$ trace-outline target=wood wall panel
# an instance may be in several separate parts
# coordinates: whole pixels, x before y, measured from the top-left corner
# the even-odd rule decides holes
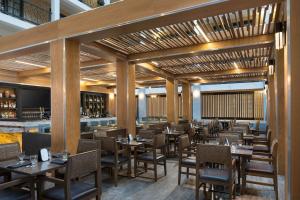
[[[202,118],[227,118],[248,119],[263,119],[264,115],[263,108],[263,91],[256,91],[254,92],[220,93],[202,93]]]

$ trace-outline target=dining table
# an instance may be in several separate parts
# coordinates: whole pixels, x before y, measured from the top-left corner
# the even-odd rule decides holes
[[[166,136],[166,141],[167,151],[166,153],[167,157],[176,157],[177,155],[176,149],[177,149],[176,147],[178,139],[180,136],[185,134],[184,131],[171,130],[169,131],[163,131],[163,132]],[[174,149],[172,152],[171,148],[172,150],[171,144],[172,146],[171,140],[173,139],[174,141]]]
[[[117,143],[122,147],[126,148],[127,151],[129,156],[128,164],[128,168],[127,175],[128,177],[135,178],[134,174],[132,173],[131,164],[131,159],[137,152],[137,148],[146,145],[151,145],[152,143],[152,139],[145,139],[141,138],[137,140],[129,140],[126,138],[120,138],[122,139],[117,139]],[[132,155],[132,151],[133,149],[133,153]]]
[[[39,187],[37,184],[38,177],[44,175],[49,172],[52,172],[61,168],[65,167],[65,162],[53,163],[54,162],[48,160],[43,162],[39,161],[35,164],[32,164],[30,161],[26,160],[22,162],[17,159],[13,159],[11,160],[1,161],[0,164],[0,170],[1,170],[22,175],[26,177],[33,177],[35,182],[36,188]],[[39,191],[38,189],[37,192]]]
[[[253,146],[245,145],[234,145],[236,146],[231,146],[231,155],[237,157],[239,161],[238,172],[238,186],[240,190],[240,194],[243,194],[244,190],[246,186],[246,183],[244,178],[242,178],[242,184],[241,186],[240,181],[241,177],[247,176],[245,172],[247,160],[251,158],[253,154]]]

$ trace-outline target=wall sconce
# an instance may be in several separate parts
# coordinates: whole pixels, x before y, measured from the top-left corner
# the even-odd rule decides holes
[[[193,97],[196,98],[200,97],[200,91],[197,89],[193,91]]]
[[[109,99],[112,100],[114,99],[114,95],[116,94],[113,93],[109,93]]]
[[[282,49],[284,47],[285,43],[285,39],[286,23],[284,22],[278,22],[277,24],[276,22],[275,29],[275,46],[276,50]]]
[[[156,98],[158,96],[156,95],[150,95],[151,98]]]
[[[269,68],[268,72],[270,76],[274,75],[275,69],[275,60],[272,59],[268,61],[270,62],[267,64],[269,64]]]
[[[138,97],[140,98],[138,99],[144,99],[145,98],[145,94],[143,93],[139,93]]]

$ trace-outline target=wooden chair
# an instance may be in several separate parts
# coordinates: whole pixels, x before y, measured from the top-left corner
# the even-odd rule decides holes
[[[126,149],[119,149],[119,145],[118,145],[115,137],[98,137],[101,142],[101,153],[102,151],[101,159],[101,163],[103,168],[107,167],[112,169],[113,171],[114,181],[114,185],[117,186],[119,168],[125,164],[129,165],[128,166],[128,170],[130,170],[130,152]]]
[[[135,153],[134,170],[135,176],[137,176],[145,172],[149,169],[154,171],[154,178],[155,182],[156,182],[158,178],[157,173],[157,165],[163,165],[164,167],[164,172],[165,176],[167,175],[166,156],[166,148],[165,135],[163,134],[156,134],[153,139],[153,143],[152,147],[148,148],[140,147],[146,152],[139,154]],[[139,162],[144,163],[144,167],[143,167],[145,171],[138,173],[137,170],[139,169],[138,164]],[[148,169],[147,164],[153,164],[153,168],[149,168]],[[157,152],[157,150],[160,150],[160,153]]]
[[[69,157],[66,168],[66,174],[64,180],[56,178],[50,177],[40,177],[39,182],[39,198],[37,199],[57,200],[90,199],[94,197],[98,200],[102,199],[101,198],[101,185],[100,172],[98,152],[100,152],[96,150],[86,152],[74,155]],[[49,189],[43,191],[41,187],[43,181],[48,181],[56,184],[55,186]],[[88,184],[81,179],[89,175],[94,175],[94,184]]]
[[[99,150],[100,153],[101,147],[101,142],[96,140],[86,139],[79,139],[78,145],[77,148],[77,154],[86,152],[94,150]],[[58,178],[63,179],[66,171],[66,168],[61,168],[55,171],[55,177]],[[100,154],[99,156],[101,156]],[[100,160],[99,161],[100,163]]]
[[[5,144],[0,144],[0,161],[4,161],[13,159],[17,159],[19,154],[20,154],[20,148],[19,143],[9,143]],[[0,177],[3,177],[3,181],[5,182],[11,180],[12,178],[12,173],[6,171],[0,170]]]
[[[199,189],[204,183],[204,191],[206,191],[205,186],[206,184],[222,186],[229,189],[228,194],[229,192],[229,199],[235,196],[235,175],[236,165],[235,160],[232,160],[230,146],[215,145],[203,144],[198,144],[196,152],[196,199],[199,199]],[[219,164],[223,167],[213,167],[209,168],[208,166],[203,166],[204,163],[208,163]]]
[[[274,187],[274,188],[276,199],[278,199],[278,190],[277,169],[277,157],[278,141],[274,140],[272,144],[271,153],[272,151],[271,158],[257,158],[247,163],[245,171],[246,175],[242,178],[245,180],[243,181],[248,183],[261,185],[270,186]],[[261,177],[269,178],[273,179],[273,184],[271,184],[263,182],[253,181],[247,180],[247,175]]]
[[[27,199],[35,200],[35,196],[34,183],[32,178],[27,177],[25,178],[13,180],[6,182],[0,184],[0,199],[3,200],[29,200]],[[25,184],[26,184],[30,186],[29,189],[23,188],[18,186]]]
[[[254,140],[253,143],[253,153],[256,154],[260,154],[269,153],[271,149],[271,137],[272,131],[269,129],[268,131],[266,140],[260,140],[262,139],[256,140]]]
[[[188,135],[184,135],[179,137],[179,156],[178,175],[178,185],[180,185],[181,179],[181,174],[186,174],[188,179],[189,175],[197,175],[194,173],[190,173],[189,169],[192,168],[192,169],[196,169],[196,162],[195,151],[193,151],[190,140]],[[186,172],[183,172],[182,169],[184,167],[187,169]]]

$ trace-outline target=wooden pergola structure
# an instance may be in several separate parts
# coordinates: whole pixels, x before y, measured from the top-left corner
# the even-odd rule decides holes
[[[167,93],[167,120],[177,122],[177,87],[180,83],[183,87],[183,116],[191,120],[191,83],[209,83],[255,81],[268,80],[269,86],[269,122],[276,138],[280,139],[283,160],[279,163],[282,173],[299,174],[294,168],[300,166],[300,158],[296,161],[290,160],[290,172],[284,165],[284,159],[292,158],[299,147],[292,144],[300,138],[294,132],[300,128],[296,121],[299,117],[300,109],[296,102],[299,95],[295,90],[299,81],[296,74],[300,71],[295,65],[299,65],[299,58],[293,54],[299,50],[299,22],[295,22],[299,3],[295,0],[251,0],[246,1],[236,0],[225,1],[197,0],[176,1],[172,0],[127,0],[68,17],[11,35],[0,38],[0,80],[9,82],[51,86],[52,138],[53,149],[57,151],[67,148],[73,152],[76,147],[80,132],[79,122],[80,90],[104,91],[109,92],[111,87],[116,87],[117,95],[117,121],[119,127],[127,128],[130,133],[135,133],[135,87],[155,84],[166,85]],[[288,19],[287,46],[285,50],[275,51],[274,42],[275,24]],[[268,77],[268,62],[272,58],[279,66],[274,76]],[[299,180],[290,177],[292,182],[299,186]],[[286,155],[288,146],[292,155]],[[292,190],[291,195],[300,193]],[[80,84],[80,80],[84,80],[85,84]],[[291,9],[287,13],[286,8]]]

